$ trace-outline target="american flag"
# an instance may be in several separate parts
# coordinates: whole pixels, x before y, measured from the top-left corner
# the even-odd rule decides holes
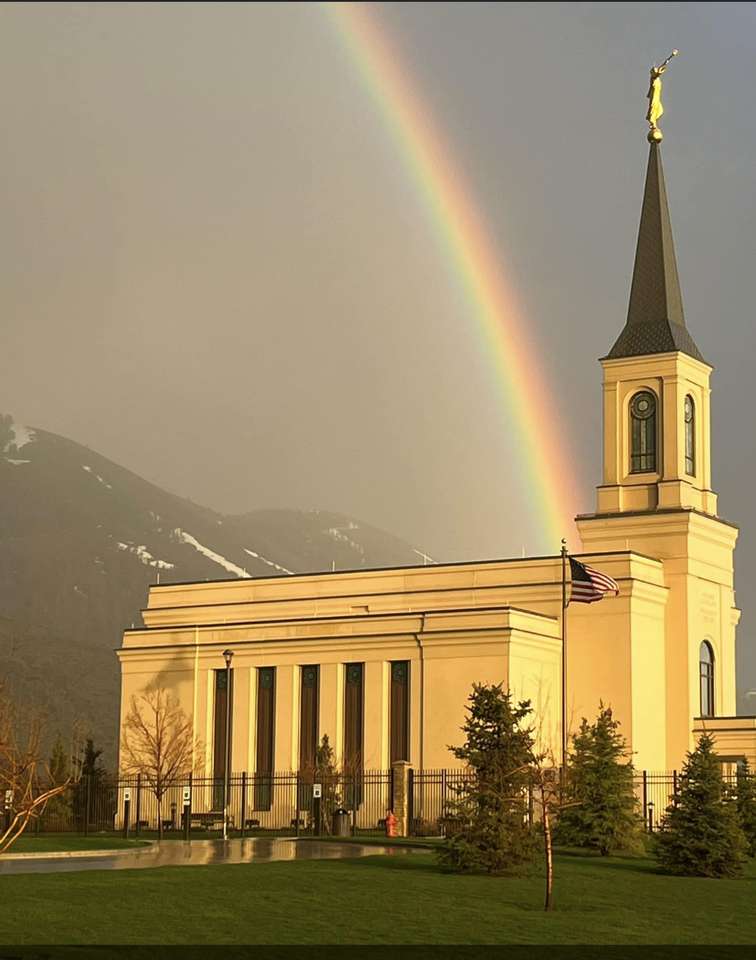
[[[619,594],[619,587],[614,579],[570,557],[570,565],[572,585],[570,601],[585,603],[590,603],[602,600],[607,593]]]

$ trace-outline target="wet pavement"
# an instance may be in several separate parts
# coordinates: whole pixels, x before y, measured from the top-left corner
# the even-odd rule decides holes
[[[74,872],[90,870],[114,870],[179,866],[196,866],[280,861],[354,858],[375,855],[405,855],[410,851],[404,847],[366,845],[360,844],[274,838],[245,838],[247,839],[217,840],[169,841],[109,856],[65,858],[52,855],[47,858],[24,859],[0,861],[0,876],[15,874],[34,874],[56,872]]]

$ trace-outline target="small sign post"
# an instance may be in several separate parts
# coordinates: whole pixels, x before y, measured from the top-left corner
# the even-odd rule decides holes
[[[123,821],[123,835],[124,839],[128,839],[130,826],[130,814],[131,792],[131,788],[124,788],[123,793],[124,806]]]
[[[191,786],[186,786],[182,788],[182,813],[184,837],[185,842],[190,840],[191,818],[191,794],[192,790]]]
[[[313,814],[314,834],[319,837],[321,833],[321,809],[322,787],[322,783],[314,783],[312,795],[313,799]]]

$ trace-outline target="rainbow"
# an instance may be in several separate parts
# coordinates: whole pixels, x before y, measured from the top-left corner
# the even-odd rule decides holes
[[[449,146],[440,135],[429,110],[405,68],[400,63],[384,26],[380,22],[375,3],[324,3],[323,5],[400,153],[429,213],[435,238],[448,261],[480,330],[482,350],[492,365],[504,399],[503,410],[508,430],[514,430],[515,449],[521,451],[518,463],[522,485],[537,532],[539,550],[556,553],[561,537],[571,538],[581,484],[565,447],[565,430],[549,384],[543,375],[511,282],[505,278],[492,241],[475,206],[471,192],[457,168]]]

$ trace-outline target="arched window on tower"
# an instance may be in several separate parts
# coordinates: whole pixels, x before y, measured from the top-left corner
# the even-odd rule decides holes
[[[714,655],[712,647],[707,641],[703,641],[700,646],[699,658],[700,686],[700,717],[714,717]]]
[[[650,391],[641,391],[633,396],[630,405],[631,435],[631,473],[637,473],[656,472],[657,466],[656,398]]]
[[[685,433],[685,457],[686,473],[691,476],[695,476],[695,406],[691,395],[685,396],[684,409]]]

